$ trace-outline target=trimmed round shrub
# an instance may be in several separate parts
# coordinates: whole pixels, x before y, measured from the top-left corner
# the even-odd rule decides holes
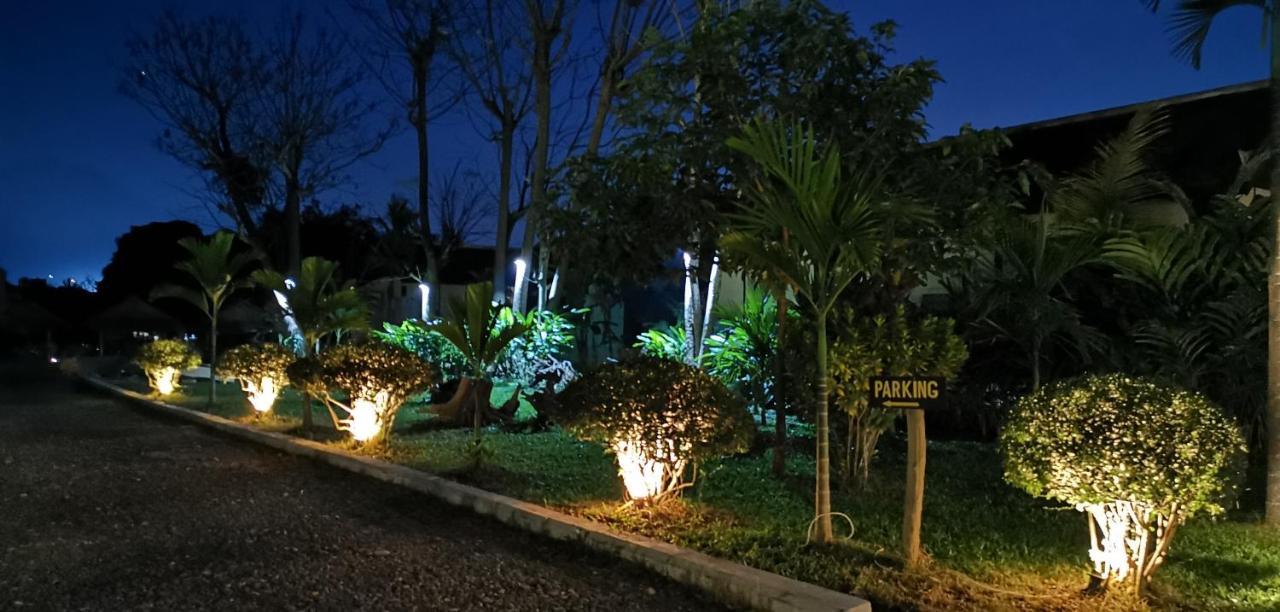
[[[608,364],[589,371],[568,385],[558,398],[557,421],[575,436],[606,445],[615,455],[627,494],[632,501],[652,501],[679,491],[686,486],[685,473],[689,463],[745,451],[748,447],[754,430],[752,419],[741,399],[718,380],[698,368],[653,357],[643,357],[630,361]]]
[[[201,357],[183,341],[168,339],[157,339],[141,347],[136,356],[136,361],[143,370],[153,391],[161,395],[168,395],[179,389],[181,373],[201,365]]]
[[[237,379],[246,397],[257,414],[265,414],[270,411],[281,390],[288,384],[287,368],[294,362],[295,356],[293,352],[278,344],[265,344],[261,345],[244,345],[233,348],[224,354],[219,365],[221,372]]]
[[[415,354],[400,348],[380,343],[340,345],[321,353],[315,365],[307,363],[290,370],[291,381],[295,373],[307,388],[324,388],[321,398],[330,408],[336,407],[346,412],[346,418],[335,418],[335,426],[350,433],[353,439],[361,443],[376,444],[386,439],[397,412],[411,396],[427,389],[433,381],[432,367]],[[333,394],[334,390],[341,391],[348,401],[342,402]]]
[[[1201,395],[1142,378],[1117,374],[1079,378],[1052,384],[1022,399],[1013,411],[1000,439],[1009,482],[1033,495],[1064,502],[1088,514],[1092,544],[1090,556],[1095,572],[1095,589],[1115,581],[1128,581],[1141,593],[1155,570],[1165,561],[1175,531],[1186,518],[1198,514],[1218,514],[1235,493],[1245,455],[1245,446],[1238,426],[1222,410]]]

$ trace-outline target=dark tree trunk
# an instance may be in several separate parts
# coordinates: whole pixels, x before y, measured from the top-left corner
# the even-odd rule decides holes
[[[301,266],[300,204],[301,198],[301,188],[298,175],[300,164],[291,164],[289,175],[286,179],[286,188],[284,217],[286,236],[286,267],[288,275],[295,278],[299,275]]]
[[[420,232],[420,239],[426,263],[425,278],[427,283],[436,294],[440,295],[439,282],[439,264],[435,245],[432,235],[430,208],[429,146],[428,131],[427,97],[428,67],[429,58],[414,57],[413,62],[413,82],[414,92],[410,114],[410,121],[414,128],[417,142],[417,157],[418,187],[417,191]],[[438,298],[429,304],[428,319],[438,311],[436,304],[440,302]]]
[[[1271,44],[1270,70],[1271,126],[1269,141],[1273,152],[1270,184],[1273,212],[1276,216],[1273,220],[1273,251],[1268,286],[1268,385],[1266,419],[1267,433],[1265,522],[1274,527],[1280,527],[1280,205],[1274,202],[1280,195],[1280,136],[1280,8],[1272,1],[1270,18]]]
[[[493,281],[494,292],[493,300],[500,303],[507,303],[506,289],[508,249],[511,235],[510,220],[510,207],[511,175],[513,163],[515,122],[508,117],[504,117],[500,145],[500,170],[498,204],[495,238]]]

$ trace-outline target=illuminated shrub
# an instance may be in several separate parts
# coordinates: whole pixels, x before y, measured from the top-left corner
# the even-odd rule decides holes
[[[1130,583],[1142,594],[1153,572],[1165,561],[1175,532],[1185,519],[1196,514],[1218,514],[1234,492],[1244,456],[1244,444],[1238,428],[1222,410],[1198,394],[1164,386],[1144,379],[1121,375],[1092,376],[1051,385],[1022,399],[1014,410],[1001,437],[1007,480],[1035,496],[1062,501],[1085,513],[1089,521],[1092,547],[1089,555],[1095,571],[1095,588],[1104,588],[1112,582]]]
[[[687,487],[685,472],[690,463],[747,450],[753,430],[752,420],[742,401],[719,381],[697,368],[652,357],[643,357],[632,361],[608,364],[587,372],[570,384],[560,396],[558,403],[558,422],[576,436],[606,445],[616,456],[627,494],[632,501],[651,502]]]
[[[141,347],[137,353],[136,360],[146,375],[151,388],[160,395],[170,395],[178,389],[181,374],[186,370],[199,366],[201,362],[200,356],[181,340],[158,339]]]
[[[291,351],[277,344],[244,345],[233,348],[222,357],[219,367],[221,372],[237,379],[249,402],[257,414],[262,415],[270,411],[280,392],[289,383],[286,371],[296,358]]]
[[[343,345],[327,350],[314,360],[301,360],[289,369],[290,380],[299,384],[299,388],[326,403],[337,429],[348,431],[354,440],[367,444],[379,444],[388,435],[396,414],[409,397],[428,388],[433,378],[430,366],[414,354],[391,345],[372,343],[367,344]],[[346,417],[338,417],[335,408],[344,412]]]

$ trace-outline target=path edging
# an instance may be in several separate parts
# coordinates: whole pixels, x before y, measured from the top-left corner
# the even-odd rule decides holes
[[[221,417],[153,400],[142,394],[124,389],[92,376],[77,374],[79,379],[90,386],[157,411],[291,454],[309,458],[342,469],[408,488],[490,517],[509,525],[558,540],[576,542],[589,548],[639,564],[674,581],[706,591],[727,604],[772,612],[872,612],[870,602],[857,597],[718,558],[648,537],[616,531],[603,524],[460,483],[411,468],[333,448],[318,442],[261,430]]]

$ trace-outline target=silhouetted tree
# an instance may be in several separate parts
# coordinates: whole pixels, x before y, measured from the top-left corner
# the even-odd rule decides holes
[[[303,16],[299,13],[284,18],[267,47],[270,71],[265,90],[258,99],[263,126],[262,132],[282,181],[284,215],[287,244],[287,269],[292,275],[298,273],[301,257],[301,239],[300,220],[302,201],[347,180],[346,170],[355,162],[376,152],[390,135],[392,126],[370,126],[379,113],[379,105],[364,96],[362,90],[366,77],[364,69],[353,57],[354,50],[347,41],[321,28],[306,29]]]
[[[221,16],[187,21],[173,12],[165,12],[148,35],[137,34],[127,41],[129,60],[119,87],[124,94],[139,103],[164,126],[158,144],[163,151],[200,173],[215,194],[217,208],[233,220],[242,238],[255,241],[259,236],[256,220],[264,203],[270,164],[259,137],[254,105],[267,82],[268,60],[247,34],[242,21]]]
[[[521,16],[519,0],[467,0],[459,12],[456,26],[458,34],[451,40],[450,53],[467,87],[468,112],[478,118],[477,131],[498,146],[498,189],[496,201],[493,300],[506,300],[506,261],[513,225],[520,213],[512,210],[513,175],[516,155],[515,147],[517,131],[530,110],[532,86],[529,65],[526,59],[531,44],[527,29],[520,26]]]
[[[415,133],[417,148],[417,212],[418,234],[426,265],[425,281],[438,287],[441,255],[433,238],[430,205],[429,123],[452,108],[457,98],[457,93],[439,93],[438,88],[442,81],[437,59],[453,26],[452,3],[441,0],[350,0],[350,7],[363,18],[369,39],[367,56],[375,74],[398,105],[405,109],[407,121]]]

